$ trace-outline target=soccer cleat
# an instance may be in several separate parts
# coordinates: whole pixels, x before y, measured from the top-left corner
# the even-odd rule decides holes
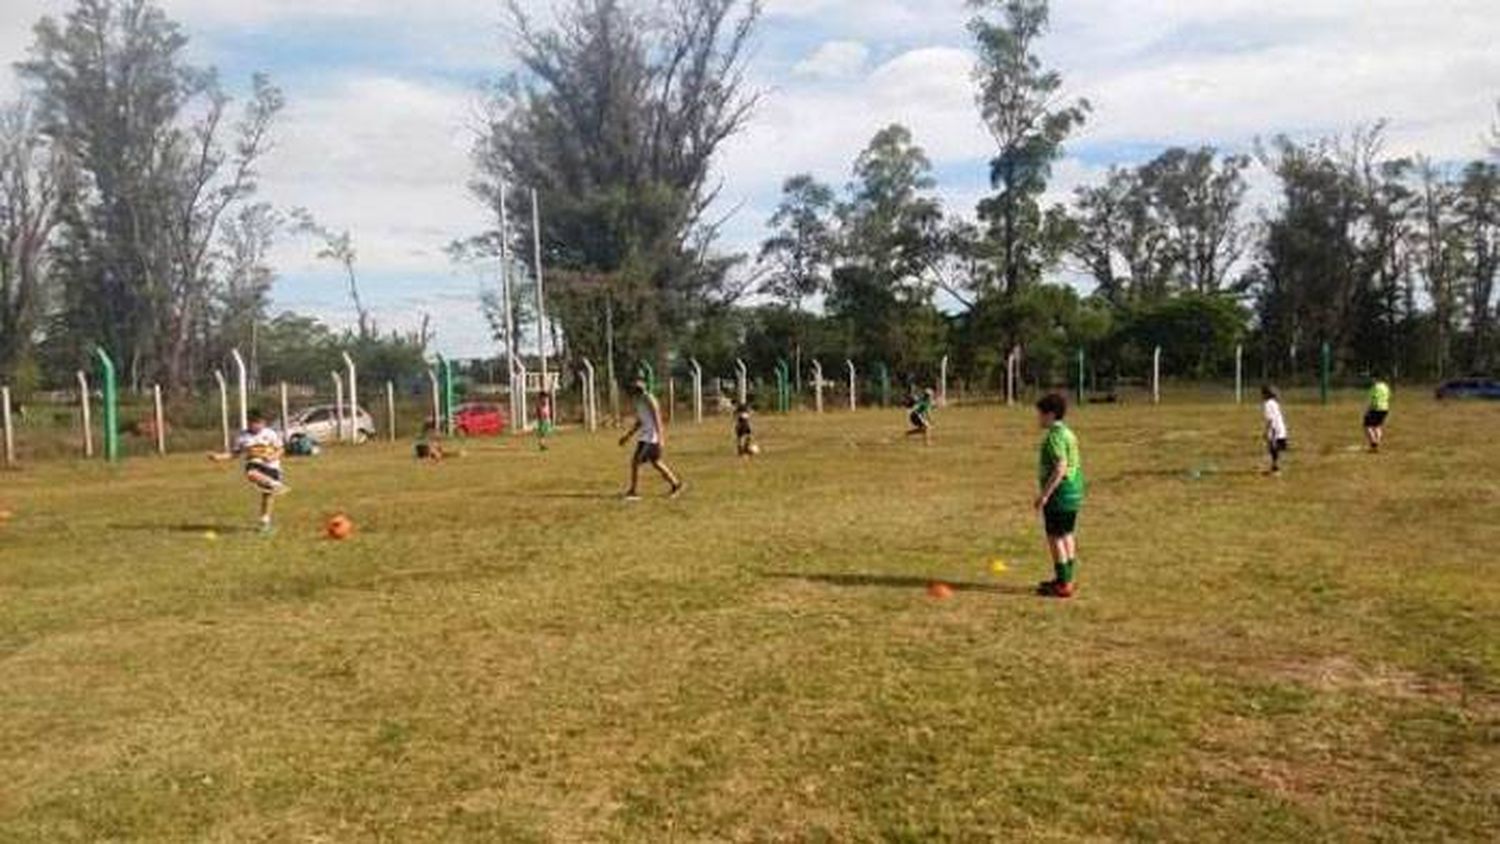
[[[1075,583],[1065,583],[1055,581],[1042,584],[1038,589],[1038,596],[1047,597],[1062,599],[1070,599],[1075,596],[1077,588]]]
[[[669,499],[674,500],[678,499],[685,490],[687,485],[686,482],[680,482],[673,487],[668,496]]]
[[[626,502],[638,502],[642,500],[642,498],[637,492],[627,492],[622,496],[622,500]]]

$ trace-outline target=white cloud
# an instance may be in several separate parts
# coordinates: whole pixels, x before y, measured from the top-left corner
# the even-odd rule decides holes
[[[840,80],[854,77],[864,70],[870,54],[869,48],[859,41],[831,41],[825,43],[810,55],[795,66],[793,72],[799,76],[825,80]]]

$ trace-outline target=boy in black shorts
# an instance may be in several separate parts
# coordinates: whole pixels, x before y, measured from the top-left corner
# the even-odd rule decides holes
[[[686,486],[663,460],[663,454],[666,441],[665,425],[659,404],[649,391],[643,379],[632,380],[629,388],[634,402],[636,422],[620,439],[620,445],[624,446],[632,437],[636,437],[636,448],[631,460],[629,488],[624,497],[628,501],[640,501],[638,490],[640,466],[650,464],[670,485],[669,497],[677,498]]]
[[[1047,544],[1054,568],[1054,578],[1038,585],[1038,595],[1066,599],[1075,596],[1077,550],[1075,534],[1078,516],[1083,504],[1085,489],[1078,438],[1064,422],[1068,407],[1066,398],[1059,394],[1049,394],[1037,403],[1038,424],[1046,433],[1041,445],[1039,459],[1039,493],[1034,506],[1043,517]]]
[[[269,533],[272,529],[273,499],[289,491],[285,483],[281,463],[283,455],[283,442],[277,431],[267,425],[265,415],[258,410],[250,410],[247,415],[247,428],[239,434],[230,452],[208,456],[216,462],[226,462],[243,456],[246,480],[260,493],[260,514],[259,525],[262,532]]]
[[[741,403],[736,406],[735,423],[736,451],[739,456],[748,459],[754,456],[759,450],[754,439],[751,418],[751,411],[748,403]]]

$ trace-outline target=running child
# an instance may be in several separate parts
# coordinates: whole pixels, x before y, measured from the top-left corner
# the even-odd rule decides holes
[[[422,433],[415,442],[413,448],[414,456],[417,460],[434,463],[441,463],[445,457],[441,434],[438,424],[428,422],[424,427]]]
[[[1077,559],[1076,528],[1085,493],[1085,484],[1077,435],[1064,422],[1069,407],[1065,397],[1054,393],[1044,397],[1036,405],[1039,427],[1046,432],[1041,444],[1039,459],[1039,494],[1034,503],[1035,510],[1042,515],[1047,545],[1054,568],[1054,579],[1040,583],[1037,591],[1040,596],[1067,599],[1076,595],[1076,571]]]
[[[230,452],[210,454],[210,459],[216,462],[227,462],[239,457],[243,457],[246,480],[260,493],[260,510],[259,525],[262,532],[272,531],[273,499],[289,491],[282,469],[283,441],[278,432],[267,425],[265,415],[257,409],[247,412],[247,428],[238,435]]]
[[[636,447],[631,460],[629,488],[624,497],[628,501],[640,501],[638,489],[640,466],[650,464],[670,486],[669,498],[677,498],[685,488],[685,484],[662,459],[667,437],[659,403],[649,392],[643,379],[635,379],[628,387],[633,399],[636,421],[618,442],[623,446],[635,436]]]
[[[1392,396],[1392,390],[1389,384],[1377,376],[1371,385],[1368,408],[1364,420],[1365,432],[1370,452],[1378,453],[1383,443],[1385,428],[1389,415]]]
[[[1265,424],[1264,434],[1271,463],[1267,474],[1277,476],[1281,474],[1281,455],[1289,449],[1289,438],[1288,429],[1279,399],[1279,393],[1274,387],[1267,385],[1262,387],[1263,413]]]
[[[758,451],[753,434],[750,406],[746,403],[741,403],[736,406],[735,417],[735,432],[737,455],[748,459]]]
[[[552,393],[543,390],[538,397],[537,418],[538,416],[537,433],[539,451],[549,451],[549,440],[555,431],[554,420],[554,411]]]
[[[921,436],[925,445],[931,445],[931,431],[933,426],[931,415],[934,402],[934,393],[930,388],[924,390],[919,394],[913,403],[909,418],[913,428],[907,432],[907,436]]]

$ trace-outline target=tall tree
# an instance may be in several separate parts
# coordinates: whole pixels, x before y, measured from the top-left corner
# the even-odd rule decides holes
[[[224,224],[220,240],[218,264],[222,274],[215,292],[220,319],[218,329],[221,346],[249,351],[251,372],[258,382],[261,331],[269,316],[270,296],[276,275],[270,263],[270,252],[282,227],[282,220],[269,204],[257,203],[244,206]]]
[[[584,350],[609,345],[601,335],[607,326],[616,326],[626,355],[664,357],[672,341],[706,313],[733,300],[745,289],[728,278],[733,262],[712,255],[721,222],[707,216],[718,194],[711,170],[723,143],[744,127],[758,98],[745,82],[745,62],[750,37],[760,13],[760,0],[675,0],[642,6],[617,0],[567,0],[551,27],[542,28],[513,1],[510,6],[521,71],[496,88],[488,123],[476,150],[475,194],[491,208],[498,208],[500,186],[507,183],[538,189],[544,211],[542,238],[552,282],[552,297],[572,349]]]
[[[1013,292],[1040,276],[1045,220],[1037,203],[1050,177],[1052,163],[1061,156],[1063,142],[1083,124],[1090,109],[1087,99],[1061,103],[1062,75],[1044,67],[1037,53],[1037,43],[1048,28],[1049,12],[1047,0],[970,0],[969,5],[978,12],[969,25],[979,51],[978,100],[983,120],[999,149],[991,165],[991,180],[998,193],[980,204],[980,217],[989,224],[989,236],[995,240],[1005,292]],[[986,11],[998,12],[998,21],[985,16]]]
[[[0,110],[0,378],[19,381],[22,367],[30,361],[32,349],[40,325],[49,271],[47,260],[67,194],[75,186],[69,160],[41,136],[28,105],[19,103]]]
[[[1221,291],[1232,268],[1243,254],[1244,230],[1238,216],[1248,187],[1243,174],[1251,162],[1247,156],[1231,155],[1220,158],[1212,147],[1194,149],[1170,148],[1139,170],[1139,183],[1148,196],[1167,234],[1166,251],[1180,288],[1204,295]]]
[[[1468,364],[1472,371],[1486,371],[1494,365],[1496,357],[1493,336],[1495,313],[1496,276],[1500,273],[1500,164],[1476,160],[1468,165],[1464,172],[1457,200],[1458,223],[1466,252],[1466,269],[1468,276],[1469,323],[1472,334]]]
[[[1432,317],[1436,335],[1434,356],[1438,378],[1446,376],[1449,370],[1456,319],[1460,311],[1463,292],[1459,283],[1463,246],[1455,210],[1456,190],[1444,172],[1426,157],[1418,159],[1417,168],[1419,207],[1419,240],[1421,248],[1421,267],[1426,286],[1426,292],[1433,309]]]
[[[833,190],[807,174],[799,174],[786,180],[782,188],[783,200],[769,221],[773,233],[762,245],[760,257],[772,267],[764,289],[792,310],[799,310],[806,299],[826,289],[834,252],[832,221],[835,199]]]
[[[256,167],[270,147],[270,128],[284,103],[280,91],[258,75],[240,119],[230,117],[231,100],[221,89],[215,72],[185,62],[186,35],[149,0],[80,0],[61,22],[47,17],[38,24],[31,59],[18,67],[37,92],[45,131],[88,177],[66,219],[67,260],[59,265],[69,289],[67,323],[79,347],[101,342],[124,359],[135,382],[155,374],[175,387],[187,386],[191,344],[204,333],[210,301],[212,249],[226,214],[256,191]]]
[[[312,237],[318,244],[317,258],[338,264],[342,270],[351,304],[355,311],[358,337],[364,341],[374,337],[377,331],[375,323],[361,293],[358,274],[358,255],[351,232],[347,229],[335,230],[320,222],[305,207],[292,210],[293,227],[296,232]]]

